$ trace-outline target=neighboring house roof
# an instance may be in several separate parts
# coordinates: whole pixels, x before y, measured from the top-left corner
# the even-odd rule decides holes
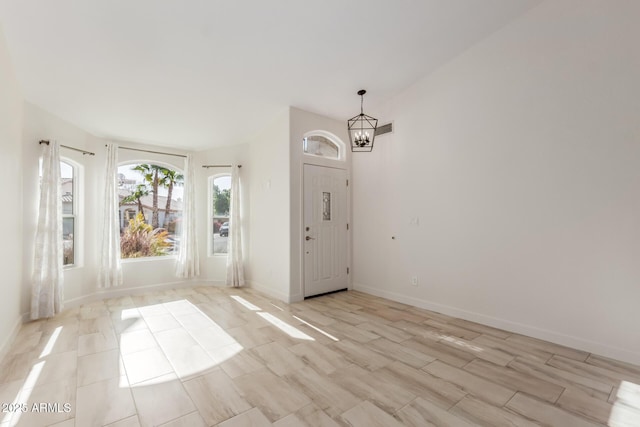
[[[124,174],[118,174],[118,182],[120,186],[125,185],[134,185],[138,182],[134,179],[130,179],[126,178]]]
[[[153,196],[151,195],[141,197],[143,208],[151,210],[153,207]],[[173,212],[182,210],[183,208],[181,199],[173,199],[171,203],[171,207],[170,211]],[[166,206],[167,198],[168,197],[159,195],[158,198],[158,211],[164,211]],[[118,192],[120,202],[131,193],[125,189],[119,189]],[[133,202],[120,203],[120,205],[129,206],[137,206],[137,201],[131,201]]]
[[[66,203],[70,203],[73,202],[73,178],[62,178],[61,183],[62,201]]]

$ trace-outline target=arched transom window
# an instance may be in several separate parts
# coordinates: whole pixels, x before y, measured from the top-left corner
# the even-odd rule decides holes
[[[307,134],[303,139],[303,154],[337,160],[344,160],[343,150],[344,145],[338,138],[327,132],[321,131],[315,131]]]

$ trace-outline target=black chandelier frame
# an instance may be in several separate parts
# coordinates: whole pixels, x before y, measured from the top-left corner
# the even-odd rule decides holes
[[[360,114],[348,120],[348,128],[351,150],[353,152],[371,152],[373,149],[378,120],[370,116],[363,113],[363,97],[367,90],[361,89],[357,93],[361,98],[361,110]]]

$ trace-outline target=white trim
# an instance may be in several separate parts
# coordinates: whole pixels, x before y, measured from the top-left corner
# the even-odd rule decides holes
[[[14,322],[11,331],[8,335],[0,345],[0,362],[2,362],[8,353],[10,348],[19,332],[22,326],[23,321],[22,320],[23,316],[18,316]],[[27,318],[29,318],[30,313],[27,313]]]
[[[123,166],[136,165],[145,164],[161,166],[170,169],[174,170],[178,172],[184,173],[184,164],[180,167],[166,161],[158,160],[153,160],[146,158],[147,159],[139,160],[135,159],[131,160],[122,160],[118,161],[117,167],[119,168]]]
[[[133,264],[137,263],[164,260],[177,260],[177,254],[170,254],[172,255],[149,256],[145,257],[127,258],[121,258],[122,265],[129,264]]]
[[[290,304],[293,303],[300,302],[304,300],[303,294],[301,293],[298,293],[290,295],[289,300],[286,302]]]
[[[354,289],[358,291],[388,299],[394,301],[437,312],[478,323],[516,333],[547,341],[561,345],[634,364],[640,364],[640,354],[623,348],[613,347],[581,338],[563,334],[533,326],[485,315],[430,301],[369,287],[358,283],[354,283]]]

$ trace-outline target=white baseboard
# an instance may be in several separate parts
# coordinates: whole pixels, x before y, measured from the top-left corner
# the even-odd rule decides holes
[[[304,300],[304,295],[301,293],[297,293],[299,294],[294,294],[289,297],[287,303],[294,303],[299,302]]]
[[[175,282],[171,282],[159,284],[125,288],[121,287],[115,287],[104,289],[98,289],[92,294],[65,301],[65,308],[73,308],[81,305],[105,299],[125,297],[125,296],[138,295],[149,292],[166,290],[179,288],[196,287],[200,284],[211,285],[216,282],[198,281],[177,281]]]
[[[18,316],[14,322],[10,332],[3,340],[0,344],[0,363],[4,359],[15,339],[21,327],[22,323],[22,316]]]
[[[127,296],[144,294],[148,292],[190,287],[207,286],[225,286],[225,281],[181,281],[137,287],[115,287],[104,289],[97,289],[94,293],[64,301],[64,310],[69,309],[88,304],[105,299],[116,298]],[[30,322],[30,312],[21,314],[22,323]]]
[[[359,291],[398,302],[433,311],[493,327],[547,341],[580,350],[634,364],[640,365],[640,354],[626,349],[611,346],[581,338],[568,335],[504,319],[497,318],[483,314],[466,310],[392,292],[369,287],[358,283],[354,283],[354,290]]]

